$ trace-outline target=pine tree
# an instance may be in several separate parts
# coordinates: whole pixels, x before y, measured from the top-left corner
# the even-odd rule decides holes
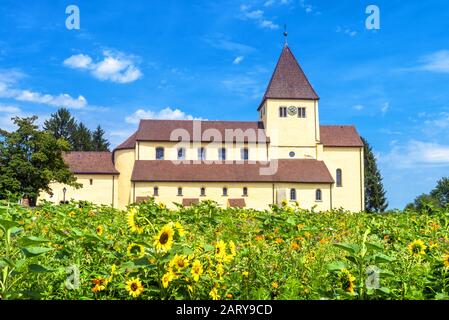
[[[109,149],[110,143],[104,137],[105,131],[101,128],[100,124],[92,134],[92,150],[95,151],[109,151]]]
[[[365,211],[370,212],[384,213],[388,206],[388,203],[386,197],[386,193],[383,186],[381,174],[377,166],[376,159],[373,152],[371,147],[367,141],[363,137],[362,139],[364,146],[364,154],[365,176]]]
[[[44,121],[44,130],[50,133],[57,139],[63,138],[70,143],[70,149],[73,149],[73,136],[77,128],[77,124],[75,118],[71,114],[69,110],[65,108],[60,108],[57,112],[51,115],[50,119]]]
[[[79,123],[72,137],[74,142],[73,145],[73,150],[71,151],[92,151],[92,134],[90,130],[82,123]]]

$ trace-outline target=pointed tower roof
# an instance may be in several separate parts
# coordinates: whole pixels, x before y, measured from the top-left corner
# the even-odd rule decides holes
[[[292,99],[315,100],[319,100],[319,98],[293,54],[287,44],[286,44],[283,49],[280,57],[266,91],[264,95],[262,103],[267,99]]]

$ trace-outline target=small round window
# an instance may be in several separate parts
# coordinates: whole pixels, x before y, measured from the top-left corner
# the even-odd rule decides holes
[[[294,153],[296,152],[291,151],[289,154],[290,158],[294,158],[296,154]]]

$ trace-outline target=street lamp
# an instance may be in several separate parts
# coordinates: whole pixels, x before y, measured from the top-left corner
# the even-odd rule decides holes
[[[66,194],[67,190],[65,186],[62,191],[63,191],[63,202],[65,205],[66,199],[65,201],[66,197]]]

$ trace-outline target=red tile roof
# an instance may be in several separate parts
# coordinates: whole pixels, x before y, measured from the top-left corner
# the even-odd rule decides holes
[[[185,208],[186,207],[198,204],[199,203],[199,199],[198,198],[194,198],[190,199],[186,198],[184,200],[183,198],[182,204]]]
[[[321,143],[326,147],[363,147],[364,145],[355,127],[353,126],[321,126],[320,131]]]
[[[219,121],[200,121],[178,120],[141,120],[138,131],[136,132],[135,141],[178,141],[182,138],[177,134],[180,133],[184,141],[207,142],[215,141],[222,141],[231,142],[236,141],[234,130],[243,131],[242,137],[237,137],[244,142],[266,142],[266,138],[264,128],[262,122]],[[128,140],[128,143],[125,142],[126,145],[132,145]],[[182,135],[187,133],[187,136]]]
[[[318,100],[319,98],[306,76],[301,67],[288,46],[285,46],[283,49],[271,79],[265,93],[261,105],[267,99],[293,99],[314,100]]]
[[[202,163],[198,164],[194,163],[186,163],[176,164],[171,161],[136,161],[134,167],[131,180],[135,182],[243,182],[287,182],[310,183],[333,183],[333,179],[328,170],[324,162],[310,159],[293,159],[289,160],[280,160],[276,161],[278,165],[277,170],[273,175],[261,175],[261,168],[268,168],[270,164],[266,162],[248,163],[242,164],[230,163],[218,164],[220,163],[210,164]]]
[[[239,199],[229,199],[228,202],[228,206],[231,207],[238,208],[242,208],[246,207],[246,204],[245,199],[241,198]]]
[[[72,172],[76,174],[105,174],[118,175],[119,173],[115,168],[112,161],[112,152],[71,152],[64,154],[64,160],[67,164]]]
[[[172,130],[181,129],[188,131],[190,137],[193,137],[193,121],[148,120],[142,120],[138,130],[129,138],[115,149],[114,151],[125,149],[134,149],[137,140],[144,141],[170,141],[170,137]],[[320,126],[321,140],[324,146],[333,147],[363,147],[361,139],[354,126]],[[249,129],[260,135],[260,137],[252,137],[246,136],[245,141],[264,143],[270,140],[264,136],[263,125],[259,122],[245,122],[223,121],[201,121],[201,131],[203,135],[209,129],[216,129],[220,134],[222,138],[225,138],[225,129],[237,130],[239,129],[244,132]],[[203,140],[209,142],[212,140],[203,136]]]

